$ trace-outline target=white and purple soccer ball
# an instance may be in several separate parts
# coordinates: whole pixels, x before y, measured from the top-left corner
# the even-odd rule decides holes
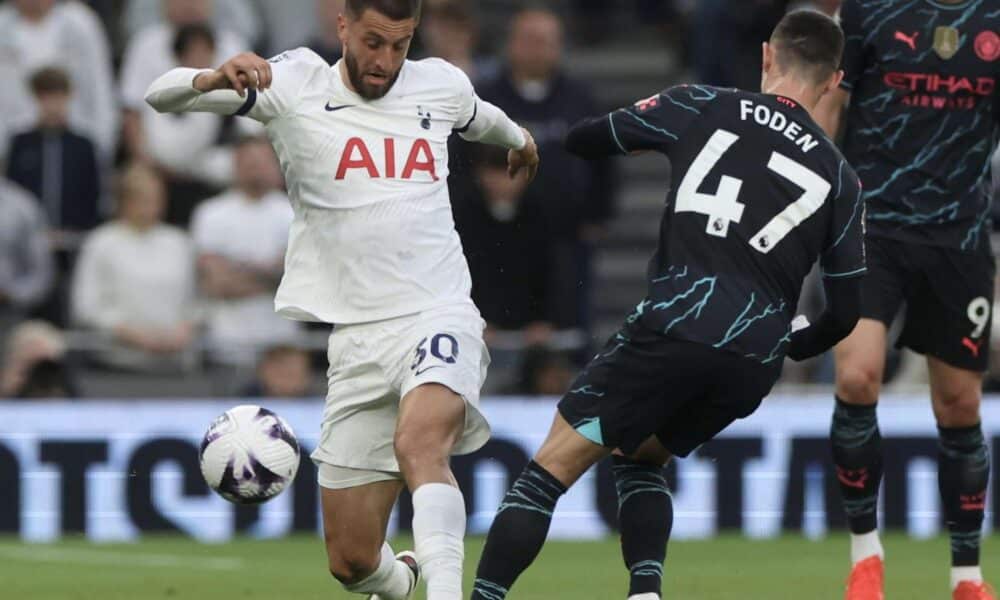
[[[238,504],[259,504],[276,496],[295,478],[300,459],[300,449],[293,431],[286,421],[270,410],[254,405],[241,405],[228,410],[213,421],[203,439],[199,455],[201,471],[205,480],[211,488],[228,501]]]

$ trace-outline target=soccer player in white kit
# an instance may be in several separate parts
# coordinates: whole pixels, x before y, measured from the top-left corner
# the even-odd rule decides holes
[[[449,467],[449,455],[473,452],[487,441],[490,428],[478,408],[479,392],[490,359],[482,338],[484,323],[470,297],[470,275],[454,225],[447,189],[449,135],[456,131],[466,139],[508,147],[510,175],[533,177],[539,161],[533,139],[496,107],[477,98],[469,80],[459,69],[440,59],[409,61],[405,58],[419,18],[420,0],[348,0],[339,24],[345,57],[332,67],[308,49],[291,50],[267,61],[251,53],[237,55],[215,71],[176,68],[154,81],[145,100],[161,112],[204,111],[248,116],[263,123],[283,168],[295,215],[275,309],[289,318],[335,324],[329,343],[328,391],[319,444],[311,458],[318,463],[329,571],[350,591],[382,600],[409,599],[420,571],[427,580],[428,600],[460,600],[465,518],[464,500]],[[395,556],[384,540],[391,510],[405,483],[413,493],[415,553]]]

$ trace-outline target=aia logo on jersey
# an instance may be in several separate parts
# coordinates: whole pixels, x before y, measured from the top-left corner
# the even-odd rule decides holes
[[[974,46],[977,56],[984,61],[988,62],[992,62],[1000,57],[1000,37],[994,31],[989,30],[981,32],[976,38]]]
[[[659,106],[660,104],[660,95],[656,94],[648,98],[638,101],[634,105],[640,113],[644,113]]]
[[[433,181],[438,181],[435,168],[435,158],[429,142],[425,139],[416,139],[410,149],[401,173],[397,176],[396,157],[396,140],[392,138],[383,139],[384,153],[384,164],[380,165],[376,164],[364,140],[358,137],[351,137],[345,144],[337,170],[335,180],[343,180],[350,170],[364,170],[370,178],[402,179],[407,180],[412,179],[415,173],[422,171],[428,173]]]

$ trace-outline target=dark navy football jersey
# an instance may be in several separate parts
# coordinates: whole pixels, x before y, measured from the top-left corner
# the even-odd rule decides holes
[[[996,83],[1000,66],[1000,4],[995,0],[965,0],[954,5],[934,0],[846,0],[840,13],[846,41],[843,63],[845,78],[842,86],[852,93],[847,120],[844,153],[864,183],[869,235],[974,252],[989,252],[990,160],[998,132]]]
[[[622,153],[654,149],[671,160],[673,182],[662,221],[658,249],[649,266],[648,296],[629,318],[666,335],[713,346],[779,366],[790,338],[790,326],[804,279],[818,257],[825,277],[858,277],[865,272],[863,205],[858,177],[804,108],[790,98],[693,85],[676,87],[609,115],[612,134]]]

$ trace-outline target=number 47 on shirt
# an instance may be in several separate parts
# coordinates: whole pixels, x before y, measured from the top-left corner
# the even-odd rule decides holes
[[[693,162],[681,183],[678,191],[675,212],[692,212],[706,215],[708,219],[706,234],[718,237],[727,237],[730,223],[740,223],[745,205],[737,201],[743,181],[727,175],[722,175],[717,191],[712,194],[698,192],[705,179],[722,157],[740,138],[734,133],[719,128],[712,136]],[[823,205],[831,189],[831,184],[810,169],[777,152],[773,152],[766,167],[804,190],[803,195],[773,218],[751,238],[750,243],[753,248],[765,254],[775,247],[787,234],[813,214]]]

